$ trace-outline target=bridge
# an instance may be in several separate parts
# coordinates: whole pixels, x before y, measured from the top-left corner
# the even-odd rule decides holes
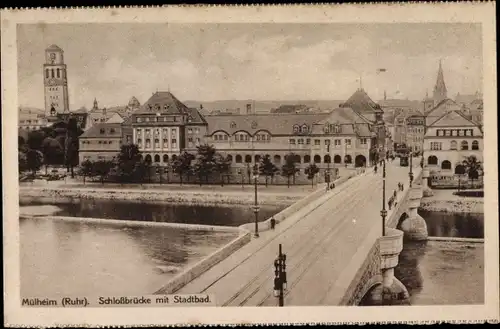
[[[217,306],[277,306],[277,298],[273,296],[274,264],[280,243],[287,256],[287,288],[284,294],[284,305],[291,306],[358,305],[364,297],[379,305],[407,303],[409,297],[406,288],[394,276],[394,269],[397,265],[404,238],[422,240],[427,239],[427,228],[424,220],[417,213],[428,174],[424,172],[423,185],[421,168],[417,165],[420,161],[413,161],[414,180],[411,189],[409,182],[409,167],[401,167],[395,163],[386,163],[386,206],[387,212],[384,237],[381,215],[382,203],[382,168],[376,173],[371,169],[346,181],[331,191],[318,190],[305,204],[292,205],[275,229],[265,231],[229,256],[182,286],[169,284],[156,293],[203,293],[215,295]],[[389,208],[387,201],[396,190],[396,202]],[[404,191],[398,191],[398,182],[404,183]]]

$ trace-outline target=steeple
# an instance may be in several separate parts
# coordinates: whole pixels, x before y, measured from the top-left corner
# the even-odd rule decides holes
[[[442,68],[442,63],[440,59],[439,64],[439,66],[436,84],[434,88],[434,91],[433,96],[435,103],[438,103],[443,100],[447,98],[447,91],[444,80],[444,76]]]
[[[93,104],[93,106],[92,110],[97,110],[98,108],[98,103],[95,97]]]

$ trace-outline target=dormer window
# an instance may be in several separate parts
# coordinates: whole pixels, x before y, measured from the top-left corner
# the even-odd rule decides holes
[[[110,133],[113,133],[111,134],[115,133],[115,129],[113,128],[111,128],[110,131]]]
[[[300,127],[298,125],[294,125],[293,128],[293,133],[299,133],[300,131]]]
[[[100,129],[100,134],[104,134],[105,133],[105,129],[103,128]]]
[[[308,126],[304,124],[305,125],[302,125],[301,129],[301,133],[308,133]]]
[[[164,105],[164,110],[167,110],[168,108],[168,106],[166,105]]]

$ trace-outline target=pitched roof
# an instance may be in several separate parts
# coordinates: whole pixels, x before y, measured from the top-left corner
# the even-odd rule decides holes
[[[353,108],[347,107],[340,107],[329,112],[327,117],[318,124],[327,123],[337,123],[341,124],[346,123],[346,124],[361,123],[369,123],[371,122],[359,113],[355,112]]]
[[[142,105],[134,114],[154,113],[158,112],[164,114],[181,114],[188,113],[189,111],[188,107],[176,98],[172,93],[168,92],[156,92],[149,98],[147,102]]]
[[[362,114],[372,114],[378,112],[383,112],[380,106],[373,101],[363,89],[358,89],[353,94],[346,102],[340,105],[340,107],[350,107],[355,111]]]
[[[325,113],[315,113],[313,114],[262,114],[240,115],[226,115],[208,116],[204,118],[208,124],[208,130],[207,134],[212,134],[217,131],[224,131],[229,134],[233,134],[238,131],[245,131],[253,135],[256,131],[265,130],[274,135],[286,135],[293,134],[293,126],[306,124],[311,129],[313,124],[320,121],[329,115]]]
[[[62,51],[62,49],[56,45],[54,44],[50,45],[46,50],[55,50]]]
[[[207,124],[207,122],[204,117],[199,111],[198,109],[194,108],[188,108],[188,118],[191,120],[187,122],[190,124]]]
[[[140,102],[138,100],[135,96],[131,96],[133,97],[129,100],[128,106],[134,108],[134,107],[138,107],[140,106]]]
[[[466,95],[457,94],[457,95],[455,98],[455,102],[460,103],[462,103],[468,105],[477,100],[481,100],[478,98],[478,94]]]
[[[122,128],[120,123],[100,123],[94,125],[82,134],[79,138],[121,138],[122,134]]]
[[[465,116],[459,111],[454,110],[444,114],[435,121],[428,126],[433,127],[456,127],[473,126],[477,126],[477,124]]]

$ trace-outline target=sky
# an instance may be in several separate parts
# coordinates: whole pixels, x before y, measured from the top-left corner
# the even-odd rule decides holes
[[[392,24],[168,24],[24,24],[18,25],[18,72],[19,106],[44,107],[42,68],[45,60],[44,50],[53,43],[64,49],[64,58],[67,65],[70,108],[74,110],[83,106],[90,108],[95,97],[102,107],[125,105],[133,95],[143,104],[155,91],[170,91],[182,101],[247,100],[345,100],[361,85],[373,100],[383,99],[384,89],[388,98],[421,100],[428,90],[430,96],[435,84],[439,60],[441,59],[449,97],[455,97],[456,93],[471,94],[482,90],[482,49],[481,28],[480,24],[440,24],[436,23]],[[381,73],[377,73],[377,69],[386,69]]]

